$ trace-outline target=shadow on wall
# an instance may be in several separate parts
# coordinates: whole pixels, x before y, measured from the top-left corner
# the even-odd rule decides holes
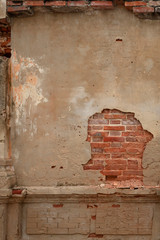
[[[100,113],[96,113],[89,118],[88,123],[88,132],[87,141],[90,142],[91,148],[91,159],[85,164],[83,164],[83,170],[99,170],[104,176],[106,181],[111,183],[116,182],[122,182],[126,181],[130,182],[134,182],[139,185],[143,185],[143,170],[142,163],[143,153],[145,149],[148,142],[152,140],[153,136],[151,133],[143,129],[142,124],[133,116],[136,114],[129,112],[123,112],[119,110],[115,109],[105,109]]]

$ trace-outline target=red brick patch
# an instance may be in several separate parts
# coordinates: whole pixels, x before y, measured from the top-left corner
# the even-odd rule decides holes
[[[98,170],[106,177],[107,181],[124,181],[130,179],[139,179],[142,183],[143,177],[142,160],[143,152],[146,146],[147,142],[153,138],[153,135],[147,131],[143,129],[141,123],[134,117],[134,113],[122,112],[116,109],[108,110],[110,109],[104,109],[101,113],[97,113],[90,117],[88,121],[88,134],[87,139],[90,143],[91,149],[91,158],[87,163],[83,165],[83,170]]]

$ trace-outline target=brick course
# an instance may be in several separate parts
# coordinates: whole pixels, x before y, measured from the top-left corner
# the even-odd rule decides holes
[[[152,134],[145,130],[143,128],[140,122],[134,117],[134,113],[122,112],[118,110],[113,109],[113,110],[106,109],[101,113],[97,113],[90,117],[88,123],[88,132],[87,141],[89,141],[91,146],[91,158],[88,163],[83,165],[83,170],[99,170],[105,176],[107,181],[123,181],[132,179],[139,180],[142,185],[143,179],[143,174],[142,161],[143,153],[145,149],[147,142],[151,140],[153,136]],[[113,119],[117,122],[112,123]]]
[[[119,0],[115,1],[103,0],[97,1],[99,0],[94,0],[88,1],[84,0],[80,1],[65,1],[61,0],[57,1],[51,0],[53,1],[47,0],[49,1],[41,0],[20,0],[10,1],[11,0],[7,1],[7,12],[10,14],[25,14],[29,15],[33,13],[34,6],[35,7],[51,7],[52,10],[60,11],[64,12],[73,11],[77,12],[78,11],[91,9],[98,10],[105,10],[112,9],[117,5],[123,5],[129,10],[133,11],[136,15],[146,17],[147,19],[147,13],[149,16],[152,14],[154,18],[156,16],[153,14],[158,12],[157,10],[160,5],[160,1],[145,1],[147,0],[142,1],[126,0],[127,1]]]

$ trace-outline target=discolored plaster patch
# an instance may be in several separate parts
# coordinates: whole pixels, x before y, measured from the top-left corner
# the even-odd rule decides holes
[[[16,53],[14,50],[12,60],[12,80],[14,80],[14,83],[12,88],[13,94],[13,101],[15,106],[16,118],[16,124],[20,123],[20,118],[22,118],[21,121],[25,116],[26,114],[24,110],[24,106],[26,105],[28,100],[30,100],[32,105],[35,106],[43,102],[48,102],[47,98],[43,96],[41,85],[39,77],[39,73],[43,73],[44,69],[39,67],[37,63],[35,63],[33,59],[20,57],[18,58],[16,57]],[[24,71],[25,69],[25,73],[24,75]]]

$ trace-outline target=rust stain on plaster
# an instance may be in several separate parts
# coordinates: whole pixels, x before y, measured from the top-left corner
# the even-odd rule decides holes
[[[20,120],[20,116],[22,120],[24,113],[25,115],[23,107],[26,105],[27,100],[30,99],[32,103],[32,107],[34,105],[36,106],[41,103],[44,102],[48,102],[48,100],[43,96],[39,77],[38,78],[38,74],[43,72],[43,69],[36,63],[31,59],[27,58],[26,59],[20,56],[18,58],[15,51],[13,51],[12,64],[11,74],[12,82],[12,89],[13,101],[15,105],[16,119],[17,124]]]

